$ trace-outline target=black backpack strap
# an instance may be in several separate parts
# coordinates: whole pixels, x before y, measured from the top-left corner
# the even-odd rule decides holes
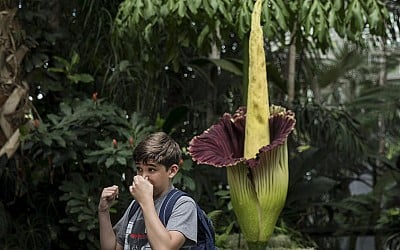
[[[130,230],[128,226],[129,224],[129,222],[133,216],[138,210],[140,206],[139,203],[134,200],[133,199],[133,204],[131,205],[129,209],[128,218],[126,226],[125,243],[127,239],[126,239],[131,232],[128,230]]]
[[[172,213],[173,208],[176,202],[181,196],[186,195],[188,195],[186,193],[178,189],[171,189],[173,190],[169,191],[166,197],[163,202],[160,210],[159,217],[164,226],[166,226],[169,219]]]
[[[138,202],[134,201],[133,202],[133,203],[129,211],[128,221],[129,221],[139,208],[140,206]]]

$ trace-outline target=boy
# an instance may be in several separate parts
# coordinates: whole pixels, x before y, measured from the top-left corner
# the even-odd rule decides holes
[[[165,133],[159,132],[147,136],[142,142],[138,144],[133,153],[133,157],[135,161],[137,169],[137,174],[133,179],[132,185],[129,188],[131,194],[140,207],[136,213],[129,219],[129,211],[132,206],[133,201],[122,217],[114,227],[112,227],[109,213],[109,209],[112,203],[118,195],[119,190],[117,186],[113,186],[104,188],[100,198],[98,209],[99,222],[100,226],[100,239],[101,249],[106,250],[111,249],[116,250],[129,249],[151,249],[155,250],[172,249],[188,249],[196,244],[197,236],[197,215],[196,204],[193,199],[187,196],[180,197],[174,206],[171,216],[166,226],[163,225],[158,216],[161,205],[167,193],[174,188],[172,184],[172,180],[179,170],[179,164],[182,155],[179,145]]]

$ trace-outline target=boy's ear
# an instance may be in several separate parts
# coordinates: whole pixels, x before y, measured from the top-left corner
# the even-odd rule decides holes
[[[173,164],[168,170],[169,174],[169,177],[172,178],[177,174],[179,170],[179,166],[177,164]]]

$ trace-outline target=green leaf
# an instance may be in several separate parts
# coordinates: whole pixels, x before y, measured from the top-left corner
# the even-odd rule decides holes
[[[166,18],[171,12],[170,13],[166,5],[162,5],[160,8],[159,13],[159,15],[160,17],[158,22],[161,23],[159,24],[164,23],[160,20],[166,19]]]
[[[203,44],[205,39],[209,34],[210,30],[208,25],[204,26],[201,32],[198,36],[197,41],[197,45],[198,47],[202,47],[202,43]]]
[[[44,137],[42,140],[42,141],[45,145],[50,146],[52,145],[52,140],[50,138]]]
[[[127,60],[122,60],[119,64],[119,71],[121,72],[125,72],[128,68],[130,66],[130,62]]]
[[[190,190],[195,190],[196,186],[194,181],[192,181],[194,180],[185,176],[183,176],[183,185],[189,189]]]
[[[198,8],[200,7],[201,3],[202,0],[190,0],[187,2],[187,6],[189,10],[190,10],[193,15],[196,15],[198,12]]]
[[[143,14],[142,11],[142,7],[144,6],[143,1],[144,0],[136,0],[135,3],[135,7],[133,13],[133,14],[130,19],[133,21],[133,24],[137,24],[140,21]],[[131,14],[130,13],[125,15],[128,17],[129,18]],[[128,2],[130,2],[129,0]]]
[[[153,24],[152,23],[148,23],[145,28],[144,31],[144,37],[145,41],[149,44],[152,44],[152,40],[151,37]]]
[[[58,68],[50,67],[52,68],[48,68],[49,73],[50,72],[61,73],[65,73],[66,72],[64,68]]]
[[[175,12],[178,8],[178,4],[176,4],[176,0],[168,0],[167,5],[168,10],[172,13]]]
[[[63,114],[67,116],[68,116],[72,114],[72,110],[71,107],[64,102],[63,101],[60,105],[60,109]]]
[[[156,15],[156,12],[152,1],[145,1],[145,6],[143,12],[143,18],[146,19],[146,20],[151,18]]]
[[[71,68],[79,63],[80,59],[79,55],[78,53],[74,51],[71,59]]]
[[[72,226],[67,229],[72,232],[77,232],[81,230],[81,229],[75,226]]]
[[[59,123],[59,117],[57,115],[53,114],[49,114],[48,116],[47,114],[47,117],[52,123],[53,124],[55,125]]]
[[[211,5],[212,13],[215,14],[217,12],[219,3],[217,2],[219,1],[213,0],[208,0],[210,7]]]
[[[313,27],[315,23],[316,14],[318,6],[319,1],[313,1],[313,2],[310,8],[309,8],[307,17],[305,19],[305,30],[306,34],[310,34],[311,30]]]
[[[334,0],[333,9],[337,11],[338,11],[342,8],[343,4],[343,1],[341,0]]]
[[[66,147],[66,143],[64,139],[60,136],[58,135],[56,135],[53,137],[53,141],[54,139],[58,144],[59,145],[64,148]]]
[[[179,0],[178,5],[178,16],[181,18],[185,17],[186,13],[186,6],[184,2],[186,0]]]
[[[285,5],[282,1],[283,0],[275,0],[277,1],[272,1],[270,2],[274,4],[274,9],[276,14],[275,17],[279,25],[283,30],[287,30],[287,28],[286,21],[289,16],[288,10],[287,9]]]
[[[211,6],[210,5],[208,0],[203,0],[203,2],[202,6],[206,12],[209,17],[213,17],[213,11]]]
[[[245,34],[248,32],[250,25],[250,19],[251,19],[250,15],[245,9],[241,8],[239,12],[238,23],[239,21],[239,35],[243,36]]]
[[[125,166],[127,165],[127,162],[125,158],[123,157],[117,157],[117,162],[122,165]]]
[[[311,0],[307,0],[303,1],[301,6],[300,13],[300,17],[305,19],[308,18],[308,16],[311,10],[310,9],[311,4]],[[304,20],[303,22],[307,22],[308,21]]]
[[[69,209],[69,212],[72,213],[81,213],[81,209],[82,211],[81,207],[73,207]]]
[[[80,214],[79,216],[78,214],[78,220],[79,222],[86,221],[93,221],[94,217],[93,215],[84,214]]]
[[[233,23],[232,13],[226,9],[225,5],[221,4],[220,6],[219,4],[219,10],[220,12],[228,23],[230,24],[234,24]]]
[[[72,207],[77,206],[81,206],[85,204],[80,200],[72,199],[67,202],[67,206]]]
[[[337,24],[337,13],[333,10],[335,9],[331,9],[328,14],[328,23],[330,27],[334,27],[336,29],[338,28],[336,24]]]
[[[181,168],[182,169],[186,171],[190,171],[192,168],[192,164],[193,164],[192,160],[186,159],[185,159]]]
[[[66,69],[70,68],[70,65],[68,61],[63,58],[56,56],[52,57],[58,62],[62,64]]]
[[[369,18],[369,22],[371,29],[375,29],[378,28],[379,24],[382,18],[380,14],[380,10],[377,8],[376,8],[370,13]]]
[[[105,166],[108,168],[112,166],[114,164],[115,160],[113,157],[109,157],[109,159],[108,157],[105,163]]]
[[[229,60],[225,59],[209,59],[211,62],[218,66],[222,69],[232,73],[236,75],[241,76],[243,75],[242,69],[236,65],[236,64]]]
[[[84,231],[82,231],[79,233],[79,237],[78,235],[79,240],[84,240],[86,237],[86,232]]]
[[[72,82],[76,83],[80,82],[89,83],[94,81],[94,79],[91,75],[83,73],[84,74],[75,74],[69,75],[66,77],[72,81]]]

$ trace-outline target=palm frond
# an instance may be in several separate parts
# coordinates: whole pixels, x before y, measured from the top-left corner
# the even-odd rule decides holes
[[[296,126],[297,134],[299,137],[308,142],[313,146],[318,147],[325,147],[336,152],[343,152],[352,159],[351,155],[362,154],[365,150],[364,140],[359,130],[360,124],[357,120],[352,117],[350,113],[340,107],[326,107],[313,103],[309,103],[303,106],[298,106],[296,110],[296,116],[298,121]]]

